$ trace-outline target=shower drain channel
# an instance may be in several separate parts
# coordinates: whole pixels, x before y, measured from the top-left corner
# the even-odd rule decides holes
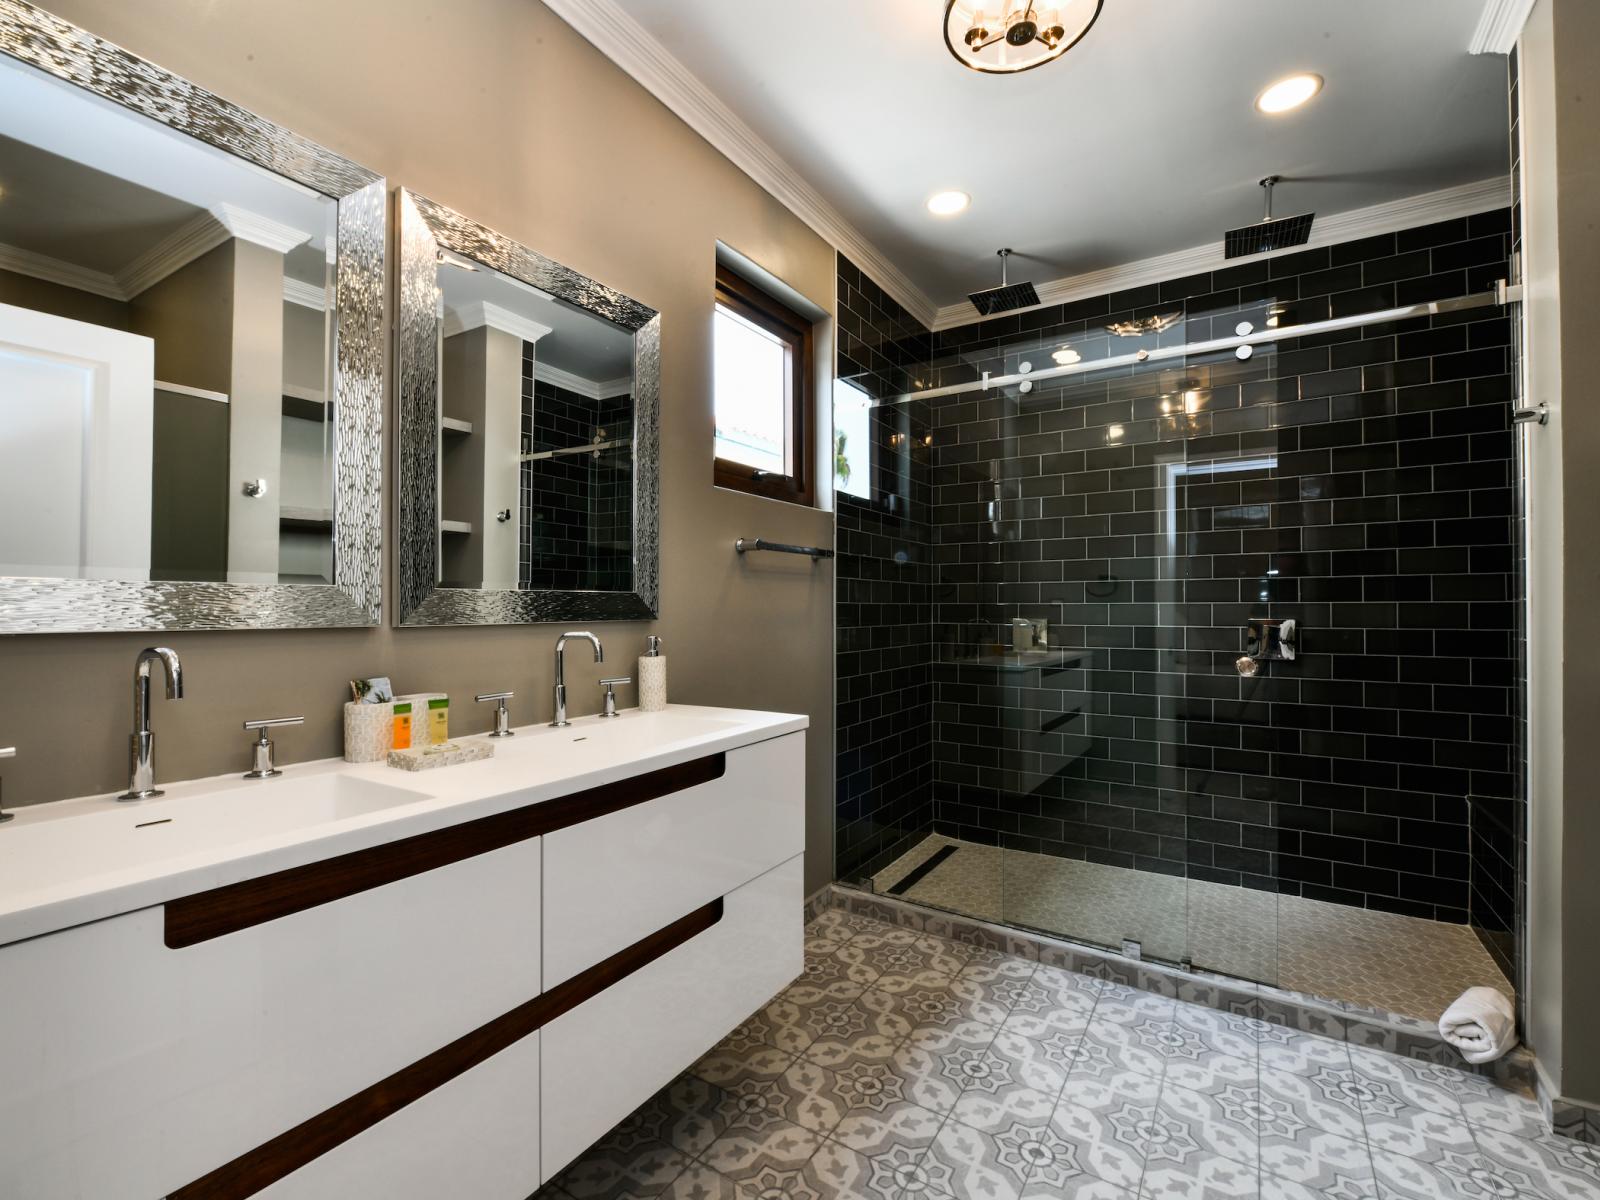
[[[953,845],[945,845],[908,873],[899,881],[887,889],[887,895],[902,895],[919,882],[943,862],[956,853],[958,847]]]

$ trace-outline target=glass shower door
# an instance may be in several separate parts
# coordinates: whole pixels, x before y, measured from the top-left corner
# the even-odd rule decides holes
[[[991,399],[997,435],[1009,454],[994,469],[1003,515],[993,543],[999,571],[991,599],[1008,684],[1002,694],[1004,742],[1011,757],[996,800],[1003,820],[1004,911],[1007,922],[1146,958],[1179,963],[1190,957],[1184,858],[1187,818],[1173,772],[1182,772],[1162,735],[1173,691],[1164,660],[1171,647],[1170,615],[1163,606],[1179,561],[1163,541],[1173,518],[1157,501],[1165,464],[1182,446],[1162,441],[1144,411],[1160,392],[1160,373],[1146,366],[1003,389]],[[1111,354],[1112,337],[1102,328],[1096,333],[1009,347],[995,369],[1008,375],[1049,364],[1065,351],[1087,360]]]

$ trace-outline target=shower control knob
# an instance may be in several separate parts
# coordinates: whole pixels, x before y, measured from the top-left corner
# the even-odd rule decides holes
[[[1256,676],[1259,669],[1259,663],[1253,658],[1245,654],[1237,659],[1235,665],[1240,676],[1248,678]]]

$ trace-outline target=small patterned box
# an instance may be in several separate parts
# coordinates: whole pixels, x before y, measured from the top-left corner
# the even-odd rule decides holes
[[[347,701],[344,706],[344,758],[348,763],[380,762],[393,746],[393,702],[370,704]]]

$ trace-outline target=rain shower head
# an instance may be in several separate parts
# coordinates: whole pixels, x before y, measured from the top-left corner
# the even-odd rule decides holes
[[[1305,244],[1309,239],[1314,213],[1305,213],[1289,217],[1274,219],[1272,215],[1272,194],[1274,186],[1281,180],[1281,176],[1271,175],[1258,182],[1265,192],[1265,213],[1261,223],[1225,231],[1225,257],[1229,259],[1258,254]]]
[[[1021,282],[1015,285],[1007,283],[1007,260],[1013,252],[1009,247],[996,251],[1002,262],[1002,284],[998,287],[971,293],[968,297],[980,314],[987,317],[995,314],[1038,305],[1040,301],[1033,282]]]

